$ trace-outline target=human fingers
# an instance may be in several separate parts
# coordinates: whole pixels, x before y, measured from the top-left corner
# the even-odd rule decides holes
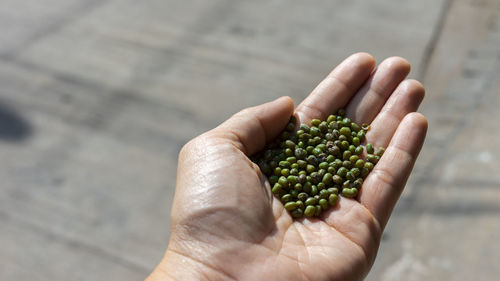
[[[334,69],[311,93],[296,109],[297,114],[301,123],[309,123],[311,119],[326,119],[327,116],[335,112],[340,108],[346,105],[351,98],[359,89],[370,75],[375,65],[375,60],[370,54],[364,53],[356,53],[347,58]]]
[[[361,123],[371,123],[372,121],[379,112],[398,85],[403,81],[410,71],[410,65],[408,61],[400,57],[390,57],[383,61],[370,76],[370,77],[355,96],[350,101],[346,109],[347,115],[356,122]]]
[[[383,107],[371,125],[371,129],[367,134],[367,139],[376,147],[383,147],[387,146],[399,125],[401,121],[408,113],[417,111],[425,95],[425,89],[421,83],[412,79],[402,81]]]
[[[404,187],[423,144],[428,126],[426,118],[419,113],[412,112],[406,115],[399,125],[389,145],[375,167],[368,176],[364,183],[359,196],[359,200],[374,216],[379,222],[383,230],[397,201]]]

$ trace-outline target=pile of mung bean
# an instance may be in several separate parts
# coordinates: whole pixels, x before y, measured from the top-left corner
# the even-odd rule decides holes
[[[280,199],[287,211],[295,218],[320,216],[323,212],[336,205],[339,200],[339,195],[349,198],[356,198],[364,180],[383,154],[385,148],[379,148],[376,154],[372,144],[361,145],[365,142],[367,132],[371,127],[366,124],[359,125],[345,116],[345,110],[341,109],[335,115],[331,115],[324,121],[313,119],[310,126],[302,123],[296,131],[296,118],[292,116],[284,131],[262,151],[254,156],[252,160],[259,165],[262,172],[267,176],[272,188],[272,193]]]

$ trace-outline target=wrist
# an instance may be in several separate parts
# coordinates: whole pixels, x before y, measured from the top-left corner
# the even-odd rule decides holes
[[[146,280],[147,281],[165,281],[198,280],[228,280],[227,276],[226,276],[215,269],[205,264],[201,261],[196,260],[186,255],[167,249],[165,255],[160,263]]]

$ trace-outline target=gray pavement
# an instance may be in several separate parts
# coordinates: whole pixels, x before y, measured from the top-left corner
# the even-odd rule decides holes
[[[384,235],[378,258],[367,280],[494,280],[500,273],[500,244],[494,242],[500,235],[500,156],[497,148],[500,138],[498,131],[500,74],[500,2],[496,0],[348,1],[319,1],[277,0],[272,1],[188,0],[181,1],[83,0],[3,0],[0,6],[0,209],[0,280],[141,280],[151,271],[162,255],[169,238],[169,210],[173,194],[177,153],[187,140],[213,127],[238,110],[286,95],[298,102],[344,57],[357,51],[368,51],[379,60],[394,55],[406,57],[413,65],[411,77],[421,79],[428,90],[421,110],[429,119],[429,134],[421,156]]]

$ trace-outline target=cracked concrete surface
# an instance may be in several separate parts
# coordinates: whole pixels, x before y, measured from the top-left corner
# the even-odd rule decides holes
[[[500,2],[495,0],[383,1],[266,1],[164,1],[5,0],[0,8],[0,188],[0,280],[141,280],[150,272],[162,256],[169,237],[169,210],[173,193],[177,153],[187,140],[215,126],[240,109],[289,94],[297,103],[344,57],[357,51],[369,51],[379,60],[394,55],[406,57],[413,65],[411,77],[421,79],[428,90],[421,111],[429,120],[428,138],[405,191],[385,232],[377,260],[367,280],[492,280],[499,275],[500,245],[493,242],[500,234],[500,177],[498,115],[500,79]]]

